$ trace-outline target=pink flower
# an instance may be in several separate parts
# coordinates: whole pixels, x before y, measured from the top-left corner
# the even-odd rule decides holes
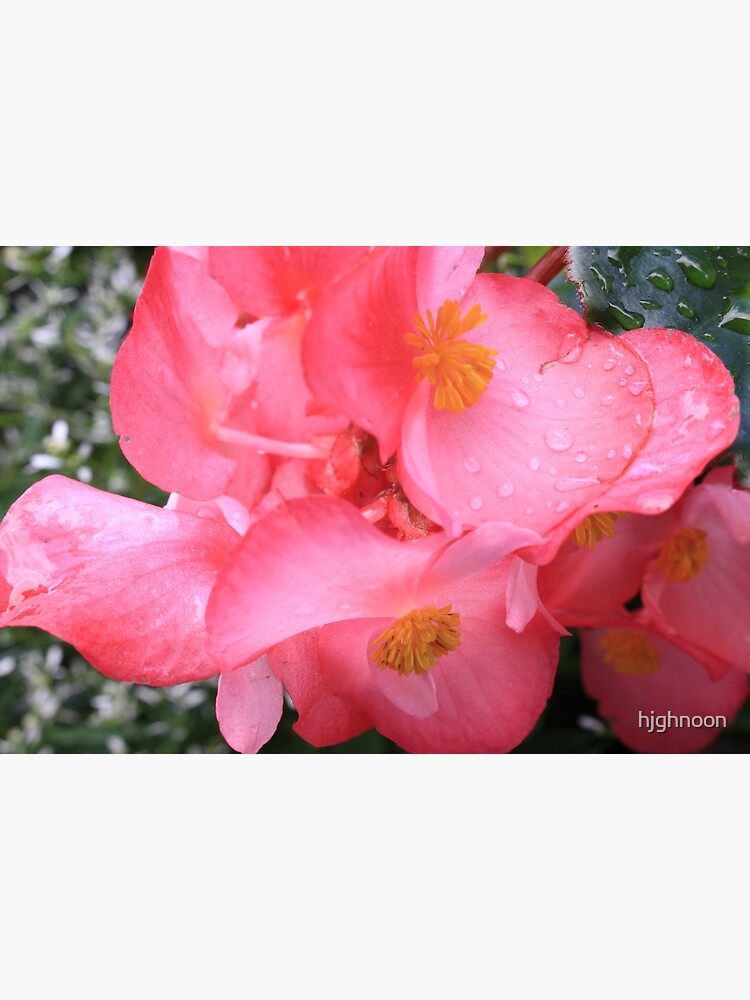
[[[586,322],[538,283],[501,275],[469,274],[475,259],[464,253],[452,275],[433,269],[431,282],[420,281],[420,264],[438,249],[390,248],[367,258],[319,296],[303,344],[304,369],[318,399],[341,406],[351,419],[377,436],[384,460],[398,450],[398,478],[412,504],[454,536],[493,519],[530,528],[545,537],[545,544],[529,555],[539,562],[549,561],[570,531],[592,512],[628,510],[655,513],[666,509],[704,468],[707,461],[733,442],[738,427],[739,409],[731,377],[719,359],[690,335],[670,330],[642,330],[616,338]],[[337,365],[329,363],[337,343]]]
[[[371,726],[412,752],[503,752],[517,745],[533,727],[550,695],[560,629],[547,619],[534,594],[519,588],[514,549],[539,540],[531,531],[490,523],[451,543],[440,534],[400,543],[371,527],[352,505],[332,498],[310,497],[285,503],[252,525],[214,589],[206,614],[212,649],[219,662],[252,662],[265,653],[300,711],[299,730],[314,744],[337,741]],[[322,703],[335,710],[333,719],[320,710]]]
[[[311,305],[322,287],[363,256],[364,248],[214,248],[188,253],[162,246],[154,254],[135,312],[133,325],[114,363],[111,397],[113,421],[126,457],[146,479],[163,489],[201,501],[229,493],[250,508],[268,488],[277,458],[325,458],[331,442],[319,443],[317,437],[341,432],[348,422],[337,409],[324,409],[313,400],[301,371],[300,344]]]
[[[731,668],[719,680],[712,680],[702,664],[671,643],[656,631],[643,627],[633,620],[614,629],[581,629],[582,657],[582,680],[587,693],[597,701],[599,714],[608,721],[615,735],[630,748],[645,753],[688,753],[703,750],[713,742],[724,728],[732,722],[749,693],[747,673]]]

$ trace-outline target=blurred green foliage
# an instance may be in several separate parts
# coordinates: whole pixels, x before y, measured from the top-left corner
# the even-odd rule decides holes
[[[131,324],[133,311],[152,252],[150,247],[0,247],[0,517],[32,483],[54,471],[105,490],[163,506],[168,496],[142,479],[123,457],[112,429],[109,410],[109,383],[114,357]],[[69,646],[34,628],[0,629],[0,753],[232,753],[219,733],[214,710],[216,679],[161,689],[112,681],[98,674]],[[625,751],[596,714],[579,681],[577,637],[562,639],[560,664],[552,698],[537,726],[516,752],[595,753]],[[304,742],[291,730],[297,713],[287,704],[277,732],[261,753],[392,753],[400,749],[374,731],[322,752]],[[504,248],[487,262],[486,269],[522,275],[548,248]],[[750,745],[750,706],[714,746],[717,751],[745,753]],[[577,306],[575,287],[561,275],[550,284],[570,305]]]

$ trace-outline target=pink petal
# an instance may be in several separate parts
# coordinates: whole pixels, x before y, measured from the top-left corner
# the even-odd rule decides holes
[[[582,680],[587,693],[598,702],[598,713],[608,721],[617,737],[631,749],[647,753],[688,753],[703,750],[716,739],[725,724],[697,725],[678,724],[679,717],[710,719],[713,724],[722,715],[729,725],[748,695],[748,676],[734,669],[719,680],[712,680],[701,664],[654,632],[641,631],[648,637],[662,662],[657,672],[640,676],[617,673],[610,663],[605,662],[599,644],[607,630],[581,630],[582,656]],[[650,719],[663,719],[664,731],[660,733]]]
[[[655,408],[653,423],[643,448],[634,455],[632,462],[611,488],[606,500],[606,510],[633,511],[646,514],[661,513],[674,503],[690,483],[702,472],[709,461],[733,443],[739,426],[739,403],[735,395],[732,378],[720,359],[703,344],[688,334],[674,330],[644,329],[625,334],[620,339],[628,342],[644,360],[651,374]],[[638,386],[635,377],[631,380],[630,392]]]
[[[416,594],[421,576],[444,543],[436,536],[404,544],[386,536],[366,521],[350,503],[327,497],[309,497],[282,504],[251,526],[219,580],[208,606],[207,620],[218,659],[249,663],[279,641],[331,622],[361,617],[378,618],[389,614],[396,618],[416,606]]]
[[[419,248],[416,281],[418,310],[424,317],[429,309],[435,316],[440,306],[447,300],[460,301],[473,281],[484,256],[485,247],[463,247],[433,246]]]
[[[614,521],[614,537],[604,537],[592,548],[577,543],[573,534],[566,540],[552,562],[540,567],[538,581],[541,600],[557,618],[567,626],[594,626],[602,616],[611,616],[639,593],[646,567],[671,529],[673,517],[670,511],[663,515],[652,517],[630,514]]]
[[[112,375],[111,400],[113,424],[126,457],[146,479],[163,489],[202,500],[224,493],[236,463],[221,452],[215,439],[214,426],[224,418],[232,395],[219,374],[224,354],[216,346],[234,341],[237,310],[223,289],[205,274],[202,263],[184,254],[159,247],[154,254],[135,310],[133,326],[116,357]]]
[[[330,746],[350,740],[371,728],[372,724],[368,716],[351,702],[332,693],[322,683],[317,655],[318,631],[310,631],[294,637],[274,647],[268,654],[268,661],[291,695],[294,707],[300,717],[292,728],[306,741],[316,747]]]
[[[204,616],[206,602],[220,566],[230,554],[239,538],[230,528],[209,519],[163,509],[104,492],[59,476],[48,477],[31,487],[11,508],[0,526],[0,575],[9,591],[0,616],[0,626],[36,626],[72,644],[97,670],[114,679],[154,685],[168,685],[206,678],[237,662],[222,664],[212,659],[206,650]]]
[[[413,401],[405,418],[400,478],[412,503],[454,533],[492,520],[508,521],[545,535],[582,506],[602,496],[623,471],[646,436],[653,412],[650,390],[634,395],[619,383],[630,378],[649,386],[649,371],[629,344],[586,324],[578,314],[564,306],[552,292],[537,283],[500,275],[478,275],[465,297],[467,305],[479,303],[489,320],[474,330],[470,339],[498,351],[496,368],[485,392],[473,406],[458,414]]]
[[[366,247],[289,247],[274,246],[270,247],[209,247],[209,265],[211,274],[228,292],[240,311],[252,317],[288,316],[314,300],[322,288],[347,271],[368,252]]]
[[[645,576],[643,591],[644,604],[660,628],[675,643],[687,648],[700,658],[708,656],[726,665],[750,672],[750,490],[736,489],[713,478],[687,492],[677,509],[674,529],[693,528],[705,531],[709,557],[702,569],[690,580],[669,581],[660,569],[658,560],[653,561]]]
[[[354,423],[377,436],[384,461],[398,448],[402,416],[407,403],[418,382],[412,360],[415,351],[404,341],[404,335],[411,329],[418,306],[416,294],[417,250],[412,247],[389,247],[375,252],[320,296],[313,310],[303,345],[303,366],[312,392],[321,401],[346,413]]]
[[[377,730],[407,751],[418,753],[502,753],[514,748],[529,734],[544,708],[551,691],[557,659],[558,637],[541,615],[535,617],[520,636],[505,626],[503,609],[497,595],[503,593],[507,566],[500,566],[468,581],[440,598],[461,614],[461,645],[443,658],[427,673],[434,682],[438,710],[426,717],[417,717],[396,704],[375,682],[368,655],[368,643],[372,635],[371,622],[345,622],[328,626],[320,631],[319,658],[324,683],[342,697],[349,698],[370,715]]]
[[[283,688],[281,682],[270,670],[267,659],[263,657],[250,664],[220,676],[216,702],[216,713],[221,733],[228,744],[239,753],[248,754],[256,753],[275,733],[283,710]]]

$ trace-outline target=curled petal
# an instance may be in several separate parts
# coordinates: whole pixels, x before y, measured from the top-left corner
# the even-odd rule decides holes
[[[13,505],[0,526],[0,593],[7,592],[0,610],[0,626],[36,626],[72,644],[98,671],[114,679],[153,685],[169,685],[206,678],[238,664],[221,664],[207,653],[204,616],[207,599],[219,569],[234,548],[239,536],[228,527],[209,519],[149,505],[104,492],[59,476],[50,476],[34,485]]]

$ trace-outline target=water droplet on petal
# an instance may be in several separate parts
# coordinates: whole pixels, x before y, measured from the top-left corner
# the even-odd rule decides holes
[[[576,387],[573,392],[574,397],[577,399],[583,399],[585,395],[584,389],[581,387]]]
[[[625,367],[624,371],[625,375],[630,376],[634,374],[635,370],[633,366],[634,365],[629,364]]]
[[[606,406],[611,405],[615,397],[610,394],[601,397],[601,403]]]
[[[599,485],[600,480],[592,477],[583,477],[579,478],[567,478],[556,480],[554,486],[559,492],[569,492],[593,486]]]
[[[570,501],[561,500],[555,507],[555,511],[558,513],[562,513],[570,509],[571,505]]]
[[[561,452],[568,449],[572,446],[574,438],[565,428],[555,427],[548,429],[545,433],[545,442],[550,449],[557,452]]]
[[[628,445],[624,445],[622,449],[622,453],[624,460],[628,460],[632,457],[633,451],[632,447]]]
[[[581,464],[587,461],[588,456],[586,452],[578,451],[574,457],[574,461]]]
[[[606,372],[616,367],[617,363],[615,358],[610,357],[604,360],[602,367]]]
[[[637,501],[637,507],[640,512],[646,514],[656,514],[661,513],[670,507],[674,501],[674,495],[667,493],[658,493],[640,497]]]
[[[530,399],[528,395],[523,391],[519,389],[514,389],[511,394],[513,405],[520,409],[522,409],[529,405]]]
[[[612,459],[615,457],[616,453],[615,449],[609,449],[606,454],[607,459]]]
[[[338,605],[339,610],[343,611],[347,611],[351,608],[351,604],[348,602],[344,602]]]
[[[473,496],[470,500],[470,506],[472,510],[477,511],[482,508],[483,504],[481,497],[477,496]]]
[[[468,456],[464,461],[464,465],[467,471],[474,474],[480,471],[481,465],[478,459],[474,456]]]
[[[627,378],[623,377],[618,380],[618,385],[622,387],[626,386],[628,381]]]
[[[498,487],[497,492],[498,497],[502,498],[506,498],[511,496],[514,492],[514,486],[512,482],[506,481]]]
[[[564,408],[566,404],[564,399],[558,399],[555,401],[555,405],[559,408]]]
[[[506,365],[503,359],[497,358],[495,361],[495,368],[499,371],[506,371]]]
[[[529,461],[529,465],[532,471],[538,471],[540,467],[541,463],[539,458],[535,456],[532,456]]]
[[[644,381],[633,381],[628,386],[628,390],[632,396],[636,396],[640,395],[647,387],[648,383]]]

